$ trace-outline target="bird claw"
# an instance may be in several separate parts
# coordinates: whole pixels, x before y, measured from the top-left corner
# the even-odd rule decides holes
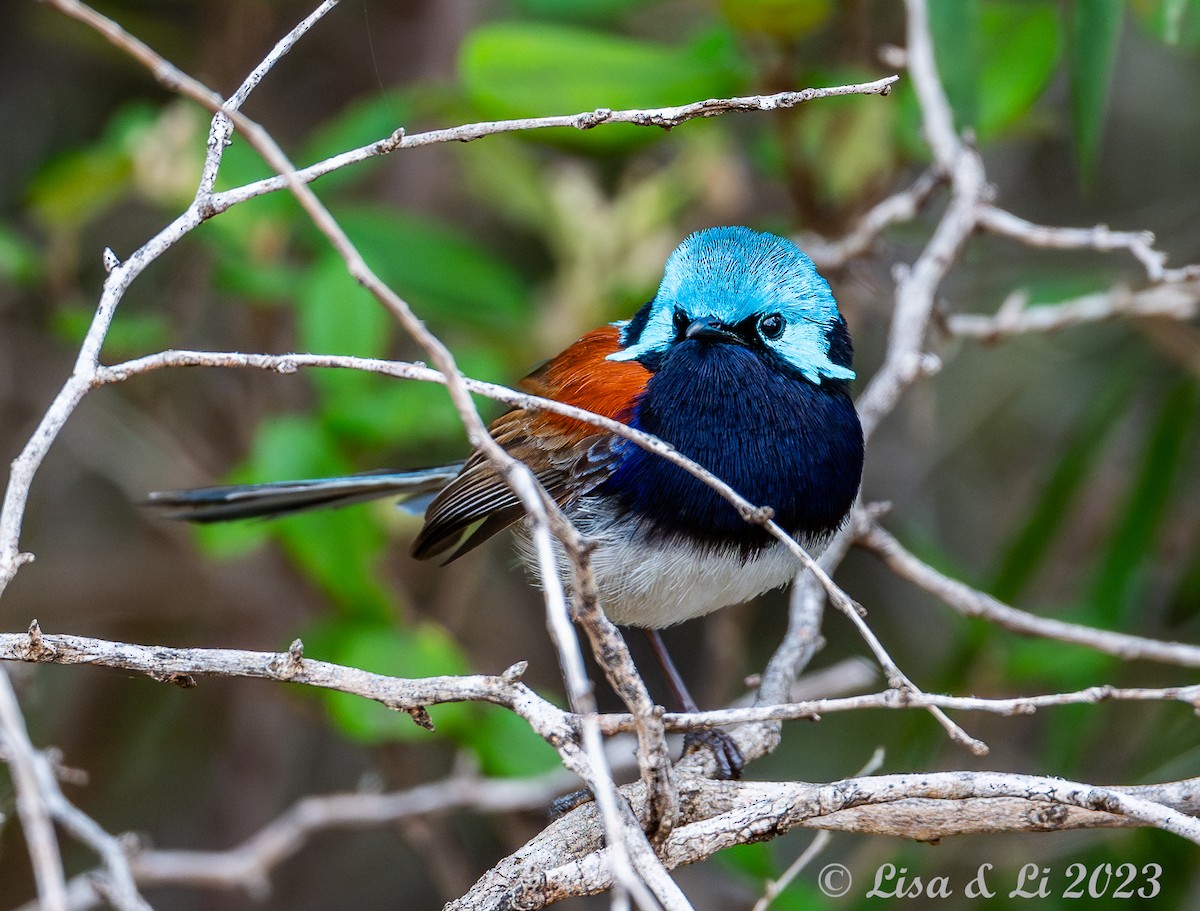
[[[733,738],[727,731],[717,729],[686,733],[684,740],[684,754],[707,748],[712,752],[717,765],[715,777],[719,780],[740,780],[745,763],[745,758]]]
[[[550,803],[549,814],[552,819],[557,819],[593,800],[594,797],[590,789],[585,788],[556,798]]]
[[[740,780],[745,763],[745,758],[731,735],[724,730],[712,729],[685,734],[683,755],[703,749],[711,750],[716,762],[716,780]],[[549,814],[552,819],[558,819],[595,799],[590,789],[585,788],[555,798],[550,804]]]

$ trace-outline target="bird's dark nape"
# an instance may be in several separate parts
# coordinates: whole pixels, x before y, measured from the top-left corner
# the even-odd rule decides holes
[[[837,319],[830,324],[828,334],[829,358],[832,363],[848,368],[852,366],[853,358],[853,345],[844,318],[839,315]]]

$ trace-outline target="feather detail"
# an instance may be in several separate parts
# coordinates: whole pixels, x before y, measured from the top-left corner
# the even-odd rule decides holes
[[[496,441],[516,458],[526,463],[560,506],[600,484],[608,475],[608,434],[585,422],[551,413],[514,409],[501,416],[489,428]],[[523,380],[520,385],[526,391],[624,422],[629,420],[651,373],[639,363],[606,360],[620,346],[619,329],[610,325],[588,333]],[[412,555],[422,560],[448,551],[471,525],[486,519],[448,559],[452,561],[520,519],[524,513],[519,501],[492,465],[480,453],[472,453],[460,475],[436,497],[427,510],[426,523],[412,546]]]
[[[614,326],[606,326],[590,332],[521,381],[520,387],[534,394],[588,410],[612,419],[628,423],[638,398],[644,390],[651,373],[637,361],[624,362],[607,360],[608,356],[618,350],[620,344],[619,329]],[[564,432],[587,436],[596,435],[597,428],[584,422],[558,415],[546,413],[543,418]]]
[[[458,474],[462,462],[443,467],[405,471],[378,471],[343,477],[224,486],[184,490],[152,492],[146,503],[164,517],[199,523],[219,522],[235,519],[284,516],[309,510],[349,505],[390,496],[398,496],[401,502],[439,491]]]

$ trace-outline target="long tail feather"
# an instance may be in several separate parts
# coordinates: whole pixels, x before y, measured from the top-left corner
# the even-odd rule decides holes
[[[462,463],[442,467],[401,472],[381,471],[341,477],[153,492],[149,494],[146,503],[167,518],[205,523],[256,517],[274,517],[323,508],[343,506],[396,495],[401,502],[434,494],[446,486],[461,471]]]

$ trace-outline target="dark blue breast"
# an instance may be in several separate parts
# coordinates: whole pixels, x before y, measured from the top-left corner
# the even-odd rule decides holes
[[[753,504],[773,507],[779,525],[797,535],[821,535],[837,529],[856,497],[863,464],[862,430],[845,384],[826,380],[819,387],[768,363],[754,350],[735,344],[713,344],[692,340],[675,344],[650,379],[630,423],[662,438],[730,484]],[[624,440],[617,445],[618,466],[598,492],[615,497],[625,511],[644,519],[644,530],[652,535],[683,536],[704,543],[729,543],[751,550],[768,543],[767,532],[746,523],[730,504],[690,474]]]

